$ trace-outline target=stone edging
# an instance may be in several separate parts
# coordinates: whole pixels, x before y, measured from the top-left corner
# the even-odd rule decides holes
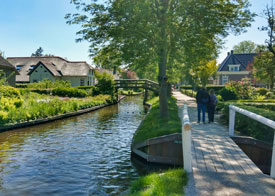
[[[66,118],[75,116],[93,111],[118,103],[127,96],[123,96],[119,98],[119,99],[116,103],[110,104],[105,104],[93,107],[80,110],[73,112],[63,114],[49,117],[47,118],[40,119],[24,122],[6,126],[0,127],[0,133],[3,132],[10,130],[22,128],[36,125],[44,123],[51,122],[56,120],[60,120]]]

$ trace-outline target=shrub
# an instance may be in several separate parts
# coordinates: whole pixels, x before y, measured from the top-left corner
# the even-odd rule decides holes
[[[13,87],[9,86],[0,86],[0,97],[16,98],[20,98],[21,96],[20,91],[17,89]]]
[[[231,81],[231,82],[227,84],[225,88],[232,91],[236,94],[238,99],[250,99],[254,98],[257,94],[256,89],[249,84],[251,83],[244,81]]]
[[[257,93],[258,93],[263,96],[267,94],[268,90],[269,89],[263,88],[259,88],[257,89]]]
[[[79,89],[71,87],[72,88],[63,87],[59,87],[52,90],[52,95],[54,95],[64,97],[87,97],[88,95],[88,93],[84,90]]]
[[[28,84],[28,88],[39,89],[46,89],[62,87],[71,87],[71,85],[69,81],[65,80],[57,80],[54,82],[53,82],[48,79],[43,79],[43,80],[37,83],[34,83]]]
[[[99,94],[108,94],[113,96],[115,93],[115,82],[112,75],[105,72],[101,74],[102,73],[96,72],[95,75],[98,81],[98,84],[96,86],[95,92]]]
[[[217,93],[221,96],[222,100],[226,101],[231,100],[237,100],[237,96],[235,92],[231,89],[225,88],[222,89]]]

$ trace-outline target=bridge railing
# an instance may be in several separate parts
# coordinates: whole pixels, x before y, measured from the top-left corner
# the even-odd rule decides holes
[[[155,82],[145,79],[136,80],[132,79],[123,79],[119,80],[115,80],[116,86],[118,88],[141,88],[148,89],[153,91],[158,92],[159,86],[159,84]]]
[[[234,105],[230,105],[229,108],[229,136],[234,136],[235,117],[235,113],[238,112],[253,119],[266,125],[267,126],[271,127],[275,132],[275,121],[269,119],[254,113],[243,109],[235,106]],[[275,134],[274,132],[273,148],[272,152],[271,171],[270,176],[273,178],[275,178]]]
[[[186,104],[185,104],[183,108],[182,115],[182,139],[183,157],[183,162],[184,168],[188,173],[192,172],[192,162],[191,145],[191,126],[188,113],[188,108]]]

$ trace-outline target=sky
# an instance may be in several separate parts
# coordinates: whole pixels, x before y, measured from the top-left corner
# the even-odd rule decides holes
[[[89,50],[89,43],[85,41],[76,44],[76,32],[80,30],[80,25],[67,25],[64,16],[68,13],[75,13],[76,11],[74,5],[70,4],[70,0],[0,0],[0,50],[3,51],[6,57],[16,57],[29,56],[37,50],[40,46],[44,49],[44,54],[52,54],[66,58],[71,61],[86,61],[92,65],[92,61],[89,57],[88,48]],[[224,40],[226,41],[224,47],[219,55],[218,62],[221,63],[233,46],[244,40],[250,40],[258,44],[263,44],[267,38],[267,33],[259,31],[257,27],[266,26],[266,20],[262,14],[267,4],[271,4],[271,0],[250,0],[251,5],[251,10],[260,16],[255,17],[255,21],[250,28],[247,28],[247,32],[237,36],[230,35]]]

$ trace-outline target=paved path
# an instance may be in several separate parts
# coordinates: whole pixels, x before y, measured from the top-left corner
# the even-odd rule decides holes
[[[182,94],[176,90],[173,94],[177,98],[179,107],[182,107],[183,104],[188,104],[188,109],[192,130],[192,157],[193,173],[189,175],[189,181],[185,191],[186,195],[196,196],[197,195],[209,195],[213,196],[218,195],[224,196],[245,195],[270,195],[275,196],[275,180],[264,174],[260,170],[233,141],[228,135],[228,128],[217,123],[211,124],[197,124],[197,115],[195,99]]]

